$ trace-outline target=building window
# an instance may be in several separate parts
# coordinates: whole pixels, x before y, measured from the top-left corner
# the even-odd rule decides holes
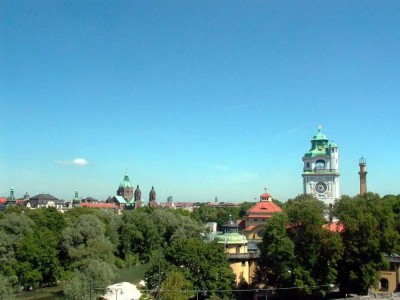
[[[317,170],[321,170],[325,169],[325,161],[323,160],[317,160],[315,166],[315,167]]]
[[[306,167],[309,168],[310,166],[310,165],[307,161]]]
[[[254,221],[257,221],[257,219],[254,219]]]

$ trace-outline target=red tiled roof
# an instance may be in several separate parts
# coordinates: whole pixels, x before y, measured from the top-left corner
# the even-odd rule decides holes
[[[245,225],[245,220],[243,219],[241,220],[237,220],[237,222],[236,222],[238,226],[239,229],[244,229]]]
[[[264,194],[260,195],[260,198],[265,199],[269,199],[267,198],[273,197],[271,195],[267,193],[262,193]]]
[[[254,229],[256,226],[252,225],[251,226],[247,226],[244,230],[246,231],[250,231]]]
[[[260,214],[256,215],[246,215],[246,218],[258,218],[256,219],[268,218],[272,217],[269,213],[268,215],[266,214]]]
[[[248,210],[247,211],[247,215],[251,215],[253,213],[264,213],[269,214],[279,212],[281,212],[281,208],[279,206],[272,202],[268,201],[261,201],[259,202]]]
[[[324,225],[323,227],[328,230],[334,232],[342,232],[344,229],[344,225],[341,223],[337,221],[338,222],[334,222],[330,223]]]
[[[80,206],[94,208],[104,208],[115,209],[118,207],[113,203],[85,203],[81,202],[80,205]]]
[[[0,197],[0,204],[5,204],[7,201],[7,197]]]

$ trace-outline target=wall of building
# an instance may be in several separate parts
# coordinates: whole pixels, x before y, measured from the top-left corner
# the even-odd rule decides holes
[[[378,289],[374,289],[375,292],[384,292],[387,290],[382,290],[382,287],[380,283],[382,279],[387,279],[388,281],[388,287],[387,292],[391,292],[391,293],[399,291],[399,287],[400,283],[399,278],[400,268],[398,267],[397,266],[397,270],[391,271],[380,271],[380,281],[378,287]]]
[[[236,276],[236,284],[239,285],[245,282],[248,283],[250,283],[250,279],[249,274],[250,274],[249,270],[249,266],[248,261],[238,261],[230,264],[230,266],[235,274]]]

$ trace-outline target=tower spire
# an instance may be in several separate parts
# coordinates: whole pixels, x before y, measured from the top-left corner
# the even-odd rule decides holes
[[[10,193],[9,197],[7,197],[6,205],[12,205],[16,204],[16,200],[14,194],[14,188],[12,187],[11,186]]]

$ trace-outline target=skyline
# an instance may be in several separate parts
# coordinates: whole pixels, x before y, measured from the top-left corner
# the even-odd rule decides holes
[[[362,155],[367,159],[367,189],[380,194],[400,194],[397,170],[400,164],[394,157],[400,146],[400,136],[397,121],[400,111],[400,26],[400,3],[393,1],[374,2],[366,1],[323,3],[315,1],[296,3],[285,1],[218,2],[210,1],[195,2],[119,1],[113,2],[63,1],[3,1],[0,22],[0,108],[3,113],[0,130],[0,196],[7,196],[12,186],[20,199],[26,191],[32,196],[44,192],[65,200],[72,199],[76,189],[81,197],[89,196],[102,200],[114,195],[127,170],[133,187],[139,186],[146,201],[152,185],[157,193],[157,201],[163,202],[171,195],[175,201],[214,201],[216,196],[220,202],[258,201],[266,185],[273,198],[283,201],[302,193],[302,157],[311,147],[310,141],[320,124],[327,138],[339,145],[340,193],[352,196],[359,192],[358,161]]]

